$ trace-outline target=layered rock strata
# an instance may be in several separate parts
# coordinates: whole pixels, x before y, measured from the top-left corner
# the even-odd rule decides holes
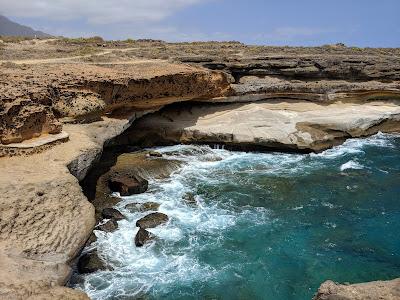
[[[5,145],[39,137],[43,134],[56,134],[61,132],[62,126],[60,120],[64,121],[86,123],[98,120],[105,115],[129,116],[132,111],[140,111],[159,108],[164,105],[178,101],[205,98],[211,98],[229,93],[230,87],[226,77],[221,73],[208,71],[183,65],[174,65],[164,62],[138,62],[134,63],[98,66],[81,64],[37,64],[22,66],[12,64],[2,69],[0,77],[0,143]]]
[[[141,43],[122,51],[98,50],[96,56],[84,55],[66,60],[62,58],[0,62],[0,156],[28,155],[23,157],[0,157],[0,260],[2,268],[0,275],[0,299],[87,299],[82,293],[61,287],[69,278],[72,263],[91,234],[95,223],[95,211],[83,193],[79,185],[102,154],[103,147],[131,126],[133,121],[172,103],[193,100],[208,102],[232,102],[225,104],[205,103],[170,107],[158,113],[140,120],[119,142],[133,141],[144,144],[165,143],[222,143],[238,147],[306,151],[318,151],[339,143],[347,138],[372,134],[379,130],[391,132],[399,131],[399,109],[400,53],[395,49],[369,49],[353,50],[345,47],[327,48],[288,48],[250,47],[238,43],[172,44],[157,42],[157,46]],[[139,60],[134,57],[161,58],[190,64],[179,64],[158,60]],[[154,166],[154,160],[138,168],[145,178],[148,166]],[[7,53],[12,57],[19,47],[15,48]],[[16,57],[25,57],[20,52]]]
[[[309,152],[317,152],[339,144],[348,138],[367,136],[381,131],[386,132],[400,132],[400,102],[394,101],[359,103],[339,103],[323,104],[297,100],[284,99],[272,101],[261,101],[253,103],[207,105],[201,104],[192,104],[170,107],[153,114],[146,116],[139,120],[119,138],[119,143],[140,144],[147,146],[152,146],[156,144],[194,143],[223,144],[235,149],[252,150],[275,150]]]
[[[0,157],[0,259],[2,267],[0,274],[0,299],[26,299],[40,295],[43,299],[62,299],[58,286],[66,284],[71,273],[71,265],[91,234],[95,223],[95,211],[83,193],[79,184],[91,167],[101,156],[104,145],[127,129],[135,119],[155,110],[168,103],[218,95],[230,89],[224,75],[202,69],[156,61],[103,67],[78,64],[40,64],[2,68],[0,94],[0,133],[3,150],[2,155],[16,155],[20,148],[30,155],[25,157]],[[46,146],[42,139],[56,133],[47,130],[48,118],[37,117],[37,108],[45,110],[63,129],[68,135],[59,142],[35,152],[36,145]],[[77,291],[68,291],[69,299],[85,299],[85,295]],[[10,144],[20,142],[26,146]],[[21,107],[21,99],[26,102]],[[28,151],[30,144],[33,150]]]

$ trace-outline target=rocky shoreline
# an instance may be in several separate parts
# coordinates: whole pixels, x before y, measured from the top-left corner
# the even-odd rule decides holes
[[[399,132],[400,59],[391,49],[356,51],[334,47],[321,54],[316,48],[290,49],[279,55],[271,48],[253,49],[244,45],[215,43],[212,49],[230,55],[226,57],[200,58],[209,55],[207,47],[185,44],[176,56],[176,44],[154,44],[145,42],[123,52],[116,51],[93,57],[91,62],[85,57],[72,60],[20,61],[11,59],[1,63],[0,86],[0,167],[1,171],[0,182],[0,260],[4,267],[0,275],[0,297],[8,299],[58,299],[68,293],[68,299],[86,299],[85,294],[62,287],[71,275],[71,263],[78,255],[95,226],[95,209],[87,200],[79,185],[101,156],[104,146],[109,144],[194,143],[222,143],[239,146],[258,146],[267,149],[302,151],[321,151],[350,137],[370,135],[378,131]],[[164,47],[168,57],[147,56],[150,48]],[[65,131],[69,136],[57,142],[47,142],[48,137]],[[202,103],[167,107],[161,110],[164,106],[174,103],[193,100]],[[187,51],[197,46],[200,54],[187,56]],[[144,115],[159,112],[134,122]],[[129,127],[133,128],[117,139]],[[25,46],[21,44],[19,49],[22,53]],[[13,145],[26,143],[24,147]]]

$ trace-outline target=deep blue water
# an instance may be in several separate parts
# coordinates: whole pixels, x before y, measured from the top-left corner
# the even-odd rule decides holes
[[[212,149],[205,146],[178,146],[158,148],[169,159],[180,159],[186,163],[168,179],[150,181],[150,190],[143,194],[124,198],[118,207],[128,216],[128,220],[119,222],[120,230],[111,234],[97,232],[99,253],[116,269],[111,272],[100,272],[85,276],[85,283],[80,286],[95,299],[134,299],[137,295],[149,299],[311,299],[321,283],[327,279],[351,283],[400,277],[400,136],[379,134],[371,138],[350,140],[343,145],[319,154],[246,153]],[[132,240],[136,232],[135,221],[144,214],[130,214],[122,208],[128,203],[154,201],[162,203],[160,211],[169,215],[171,220],[168,225],[151,230],[159,237],[156,242],[144,248],[136,248]],[[198,207],[186,206],[181,197],[188,191],[197,195]]]

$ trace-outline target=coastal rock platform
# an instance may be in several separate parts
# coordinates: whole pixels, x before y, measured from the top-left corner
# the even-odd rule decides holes
[[[1,46],[0,77],[0,149],[13,149],[0,152],[0,299],[88,299],[83,293],[63,287],[68,281],[75,261],[95,227],[95,210],[82,191],[80,184],[101,156],[104,147],[108,145],[194,143],[223,144],[245,150],[258,149],[308,152],[326,149],[351,137],[368,136],[379,131],[399,133],[400,65],[400,53],[398,49],[353,49],[340,46],[308,48],[263,47],[249,46],[238,43],[189,43],[179,44],[149,41],[128,44],[118,43],[70,45],[66,40],[54,39],[37,43],[11,43]],[[24,146],[38,140],[46,141],[31,147],[33,151],[27,151]],[[76,54],[78,50],[86,50],[89,54]]]
[[[261,101],[253,103],[207,105],[197,104],[166,108],[156,113],[146,116],[139,120],[120,138],[131,144],[142,144],[146,146],[151,146],[151,140],[167,144],[180,143],[194,143],[221,144],[233,148],[247,150],[275,150],[309,152],[318,152],[339,144],[348,138],[367,136],[379,132],[400,132],[400,107],[397,101],[358,103],[344,103],[338,102],[329,104],[315,103],[299,100],[284,99],[278,100]]]

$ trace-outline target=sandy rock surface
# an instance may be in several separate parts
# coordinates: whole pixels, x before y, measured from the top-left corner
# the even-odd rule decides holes
[[[6,157],[0,158],[0,259],[2,267],[0,273],[0,299],[26,299],[44,294],[52,295],[53,287],[66,284],[71,272],[71,262],[79,253],[92,231],[95,224],[94,208],[84,195],[78,181],[83,179],[90,167],[101,155],[103,144],[126,129],[132,120],[103,118],[103,121],[84,125],[64,125],[69,134],[69,140],[43,152],[28,156]],[[59,293],[44,299],[68,299]],[[83,295],[77,294],[76,299],[85,299]],[[75,299],[74,292],[71,292],[71,299]]]
[[[241,149],[266,149],[312,151],[320,151],[341,143],[347,138],[365,136],[381,131],[388,132],[398,132],[400,128],[400,106],[396,102],[343,103],[321,104],[295,100],[277,100],[275,101],[261,101],[249,104],[189,105],[169,108],[143,118],[137,121],[134,126],[122,135],[121,140],[126,143],[133,143],[151,145],[151,139],[168,143],[198,143],[223,144]]]
[[[151,41],[127,43],[109,42],[84,42],[53,39],[9,43],[0,46],[0,176],[0,299],[88,299],[83,293],[62,287],[68,280],[73,262],[90,236],[95,225],[95,209],[83,193],[78,181],[84,180],[94,163],[100,159],[104,145],[109,144],[210,143],[220,143],[244,149],[273,149],[303,151],[319,151],[342,142],[347,138],[370,135],[379,131],[399,132],[400,66],[400,49],[355,49],[338,45],[311,48],[299,47],[270,47],[248,46],[238,43],[185,43],[179,44]],[[138,162],[135,172],[142,176],[167,176],[176,166],[154,157],[146,158],[146,152],[138,155],[128,154],[120,156],[116,169]],[[320,299],[333,299],[326,292],[347,291],[347,287],[329,283],[322,286]],[[393,299],[385,289],[376,289],[386,299]],[[112,206],[112,199],[102,197],[102,205]],[[128,129],[136,119],[132,128],[116,140],[112,140]],[[353,291],[363,294],[356,284]],[[202,102],[195,104],[185,103],[191,100]],[[107,183],[104,176],[98,183]],[[186,101],[161,109],[166,105]],[[390,286],[398,287],[398,281]]]
[[[154,109],[166,104],[197,98],[211,98],[229,93],[230,88],[226,77],[221,73],[184,65],[171,64],[163,61],[145,61],[137,60],[124,64],[93,65],[73,63],[55,63],[20,65],[12,64],[1,67],[0,80],[0,143],[6,144],[20,142],[48,133],[53,134],[60,133],[62,129],[61,118],[64,122],[85,123],[100,120],[101,116],[108,114],[126,115],[133,111]]]
[[[322,284],[319,289],[318,292],[314,298],[314,300],[334,300],[338,299],[343,300],[382,300],[380,299],[389,300],[396,300],[400,299],[400,279],[397,279],[389,281],[377,281],[365,283],[347,285],[343,285],[335,283],[331,281],[327,281]]]

